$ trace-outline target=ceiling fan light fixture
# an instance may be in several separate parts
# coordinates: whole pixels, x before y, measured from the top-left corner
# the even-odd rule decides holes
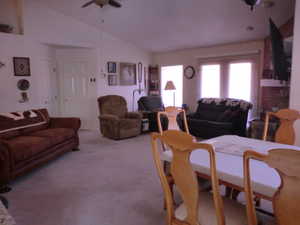
[[[253,11],[254,7],[255,6],[259,4],[260,4],[261,0],[243,0],[245,3],[251,7],[251,11]]]
[[[101,9],[102,8],[106,5],[109,5],[113,7],[120,8],[122,6],[118,1],[114,0],[94,0],[90,1],[86,3],[81,7],[84,8],[92,4],[98,5]]]

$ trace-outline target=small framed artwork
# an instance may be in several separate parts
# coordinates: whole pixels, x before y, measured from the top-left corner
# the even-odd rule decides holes
[[[110,86],[114,86],[118,85],[117,75],[111,74],[110,74],[106,77],[108,77],[108,85]]]
[[[139,62],[138,65],[138,83],[142,83],[143,68],[143,66],[141,62]]]
[[[147,68],[145,65],[144,70],[144,88],[147,89],[147,84],[148,80],[147,75]]]
[[[125,86],[129,86],[138,84],[137,83],[137,77],[136,64],[132,63],[120,63],[120,85]]]
[[[17,76],[29,76],[31,75],[30,68],[30,58],[26,57],[13,57],[14,71],[14,75]]]
[[[108,73],[116,73],[117,72],[116,69],[117,65],[116,67],[116,62],[107,62],[107,69]]]

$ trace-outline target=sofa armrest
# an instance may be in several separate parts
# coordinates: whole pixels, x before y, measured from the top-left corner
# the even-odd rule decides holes
[[[125,117],[127,118],[134,119],[142,119],[142,114],[138,112],[130,112],[126,113]]]
[[[99,118],[101,120],[105,120],[118,121],[119,119],[119,117],[115,115],[109,114],[102,114],[104,115],[100,115]]]
[[[187,118],[194,118],[194,119],[198,118],[197,113],[189,113],[187,116]]]
[[[58,118],[52,118],[54,117],[50,118],[50,128],[66,128],[75,129],[73,130],[78,131],[81,125],[81,121],[80,118],[68,118],[64,117]]]
[[[2,187],[8,184],[10,177],[10,156],[9,151],[5,145],[3,144],[1,140],[0,141],[0,187]]]

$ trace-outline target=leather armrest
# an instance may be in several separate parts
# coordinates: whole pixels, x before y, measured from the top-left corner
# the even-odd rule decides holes
[[[60,118],[50,118],[50,128],[70,128],[76,130],[74,131],[78,131],[81,125],[81,121],[80,118],[67,118],[62,117]]]
[[[187,115],[187,118],[197,118],[197,113],[191,113]]]
[[[125,116],[126,118],[135,119],[142,119],[142,117],[141,113],[135,112],[129,112],[128,113],[127,112]]]

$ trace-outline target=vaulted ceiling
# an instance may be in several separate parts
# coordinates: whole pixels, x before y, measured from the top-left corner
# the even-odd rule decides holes
[[[92,5],[86,8],[80,6],[89,0],[40,0],[47,6],[64,14],[75,18],[83,22],[103,30],[119,38],[132,43],[141,48],[154,52],[160,52],[187,48],[207,46],[243,41],[261,39],[268,35],[268,17],[272,17],[276,24],[281,25],[294,15],[295,0],[275,0],[275,7],[268,9],[258,5],[252,13],[242,0],[119,0],[124,7],[118,9],[106,6],[102,9],[96,5]],[[246,30],[248,26],[254,27],[253,31]]]

